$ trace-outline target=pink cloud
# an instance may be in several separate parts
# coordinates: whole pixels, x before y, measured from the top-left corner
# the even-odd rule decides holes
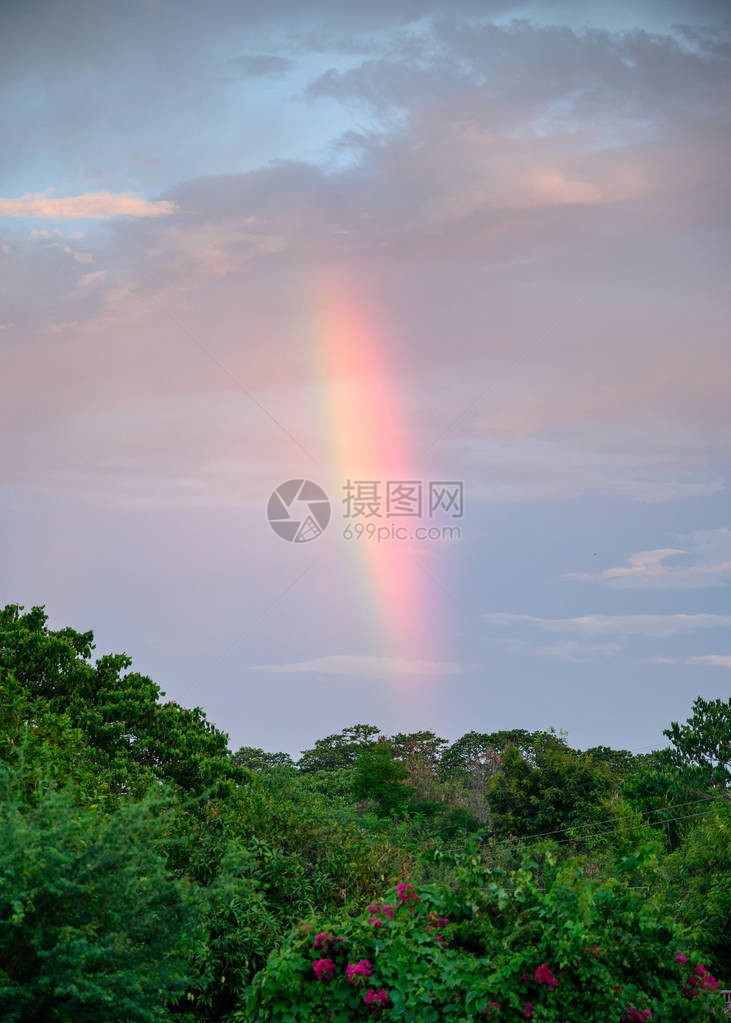
[[[107,191],[92,192],[77,196],[53,197],[50,191],[40,193],[29,193],[17,198],[0,198],[0,216],[57,220],[62,219],[105,219],[118,216],[141,217],[158,217],[173,213],[177,208],[175,204],[166,200],[151,201],[131,193],[114,194]]]

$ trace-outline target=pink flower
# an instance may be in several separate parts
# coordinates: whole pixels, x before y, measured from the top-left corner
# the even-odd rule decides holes
[[[688,961],[686,956],[682,954],[679,954],[674,957],[674,961],[679,963],[682,964],[686,963]]]
[[[371,915],[368,922],[373,922],[373,919],[377,918],[379,913],[389,919],[393,919],[393,906],[379,902],[373,903],[367,906],[367,910]]]
[[[704,993],[717,991],[718,985],[718,981],[708,972],[704,966],[699,964],[695,969],[695,975],[691,974],[687,977],[685,987],[683,994],[686,998],[694,998]]]
[[[361,979],[370,977],[372,973],[372,965],[368,960],[364,959],[354,964],[348,964],[346,970],[348,980],[352,983],[360,983]]]
[[[447,918],[438,918],[437,921],[433,921],[425,927],[426,931],[430,931],[434,928],[438,928],[446,925],[448,922]]]
[[[528,1020],[532,1019],[533,1013],[533,1003],[529,1002],[525,1004],[525,1005],[522,1011],[522,1017],[524,1020]]]
[[[400,902],[404,904],[410,901],[419,902],[419,898],[413,886],[409,883],[401,883],[397,885],[397,897]]]
[[[625,1014],[620,1018],[627,1023],[644,1023],[652,1017],[652,1013],[650,1009],[646,1009],[641,1011],[630,1005],[625,1009]]]
[[[334,962],[330,959],[320,959],[313,962],[313,971],[319,981],[332,979],[336,967]]]
[[[328,931],[318,933],[315,938],[313,947],[317,948],[321,947],[325,950],[335,943],[344,941],[344,938],[336,938]]]
[[[558,981],[546,963],[542,963],[535,971],[535,980],[540,984],[544,984],[551,987],[555,987],[558,985]]]
[[[440,928],[445,926],[449,923],[449,919],[445,917],[441,917],[437,912],[432,912],[428,914],[427,919],[431,922],[427,925],[426,930],[430,930],[433,928]]]
[[[367,1005],[380,1007],[388,1005],[389,998],[387,992],[383,989],[368,989],[364,995],[364,1003]]]

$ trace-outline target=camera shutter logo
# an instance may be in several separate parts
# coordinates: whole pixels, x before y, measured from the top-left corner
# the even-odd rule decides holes
[[[283,539],[289,542],[302,543],[318,538],[328,525],[331,515],[331,505],[326,493],[319,485],[311,481],[302,479],[293,479],[280,484],[272,493],[267,504],[267,518],[273,530]]]

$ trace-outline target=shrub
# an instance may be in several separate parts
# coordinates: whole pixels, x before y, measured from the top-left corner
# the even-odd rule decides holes
[[[233,1017],[240,1022],[398,1020],[431,1023],[442,1020],[490,1020],[494,1023],[618,1023],[635,1020],[686,1023],[721,1018],[715,981],[698,958],[682,948],[676,927],[662,920],[653,904],[618,881],[589,883],[574,864],[558,869],[551,860],[542,876],[545,889],[539,887],[535,864],[529,861],[512,874],[483,871],[476,860],[460,873],[458,884],[400,885],[389,891],[381,902],[371,903],[359,918],[299,926],[269,959],[266,968],[256,977],[245,1008]]]

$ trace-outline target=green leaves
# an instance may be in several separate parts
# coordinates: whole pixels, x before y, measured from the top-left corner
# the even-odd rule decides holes
[[[548,862],[540,884],[534,863],[527,860],[523,867],[506,878],[483,873],[482,878],[464,876],[458,887],[437,884],[389,890],[381,901],[368,906],[358,918],[316,922],[294,932],[281,949],[272,953],[264,971],[256,977],[247,1006],[235,1019],[266,1023],[294,1019],[304,1003],[310,1008],[311,1018],[368,1019],[374,1014],[362,997],[354,1002],[353,993],[381,991],[388,996],[379,1018],[397,1020],[476,1020],[486,1018],[515,1021],[529,1016],[540,1023],[563,1023],[568,1017],[587,1023],[618,1023],[631,1005],[650,1010],[654,1019],[692,1023],[709,1019],[710,1003],[717,1001],[710,987],[697,998],[687,998],[687,977],[699,961],[679,962],[682,936],[657,907],[616,880],[599,884],[585,880],[576,864],[558,868]],[[348,978],[346,965],[364,959],[371,965],[371,974],[362,987]],[[318,981],[311,966],[324,952],[336,963],[333,978]]]
[[[380,738],[377,727],[359,724],[318,741],[298,763],[251,746],[231,755],[226,737],[200,711],[166,701],[155,682],[134,672],[125,653],[92,659],[93,633],[48,629],[44,609],[9,606],[0,615],[0,1018],[15,1023],[49,1019],[59,1023],[236,1023],[389,1018],[410,1021],[490,1019],[497,1023],[519,1023],[530,1003],[533,1023],[619,1023],[629,1004],[666,1023],[708,1021],[708,999],[683,996],[689,968],[673,962],[672,951],[698,945],[715,957],[703,964],[731,975],[730,828],[728,789],[729,704],[697,700],[688,723],[669,728],[673,749],[643,757],[601,747],[582,753],[551,732],[470,733],[450,746],[428,730]],[[347,941],[335,952],[339,969],[332,984],[314,976],[312,938],[290,932],[293,921],[314,917]],[[364,958],[374,963],[371,988],[348,982],[345,967]],[[403,902],[389,885],[408,875],[420,898]],[[384,887],[393,913],[363,909]]]
[[[340,733],[331,735],[316,741],[313,749],[303,751],[302,756],[298,764],[299,769],[306,772],[326,770],[335,770],[352,767],[362,752],[370,749],[374,746],[380,730],[377,726],[358,724],[345,729]]]
[[[724,701],[720,699],[708,701],[698,696],[693,705],[693,714],[683,726],[674,721],[664,733],[674,745],[669,757],[671,763],[687,769],[690,777],[696,779],[696,784],[705,787],[711,787],[728,799],[731,782],[731,699]]]
[[[15,685],[15,731],[19,738],[19,722],[37,722],[63,718],[65,730],[78,729],[88,749],[86,758],[124,792],[144,774],[172,782],[191,792],[201,792],[216,782],[246,782],[246,772],[236,765],[228,748],[228,736],[211,725],[200,708],[186,709],[173,702],[159,703],[163,693],[151,679],[128,671],[132,661],[126,654],[104,655],[92,665],[93,633],[79,633],[72,629],[49,630],[43,608],[35,608],[25,615],[18,605],[10,605],[0,612],[0,686]]]
[[[360,753],[353,772],[351,787],[355,799],[373,800],[378,807],[379,813],[386,815],[405,809],[411,797],[411,791],[404,781],[408,772],[403,764],[394,760],[389,745],[383,741]]]
[[[168,1010],[193,979],[188,956],[199,926],[198,911],[185,884],[169,878],[159,849],[161,836],[159,797],[152,796],[140,803],[126,804],[111,814],[77,806],[71,791],[44,790],[33,808],[26,809],[9,795],[6,773],[0,820],[0,956],[4,971],[0,976],[0,1017],[10,1023],[46,1018],[68,1023],[155,1023],[169,1018]]]

